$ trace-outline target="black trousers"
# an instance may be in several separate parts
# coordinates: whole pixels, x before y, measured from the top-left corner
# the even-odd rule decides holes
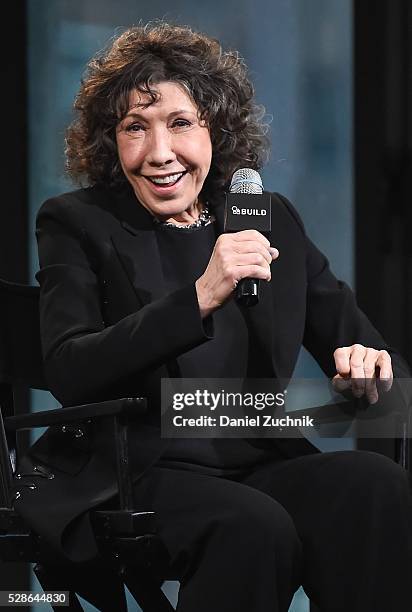
[[[184,470],[154,466],[135,485],[136,505],[151,508],[158,514],[159,532],[171,555],[170,578],[181,582],[177,608],[178,612],[286,612],[297,588],[301,585],[322,612],[405,612],[412,609],[412,594],[409,586],[412,575],[412,502],[408,474],[390,459],[372,452],[360,451],[337,451],[266,463],[233,479],[205,475]]]

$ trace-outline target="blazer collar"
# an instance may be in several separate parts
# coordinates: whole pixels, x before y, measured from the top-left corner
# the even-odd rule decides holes
[[[116,228],[112,233],[112,241],[120,259],[139,300],[145,305],[165,295],[166,289],[152,216],[138,201],[131,187],[127,185],[114,192],[114,212],[119,222]]]

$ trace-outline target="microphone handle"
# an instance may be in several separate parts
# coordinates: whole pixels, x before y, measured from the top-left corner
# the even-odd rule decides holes
[[[257,304],[259,300],[259,279],[249,278],[245,278],[240,280],[236,288],[235,298],[239,305],[247,307],[253,306]]]

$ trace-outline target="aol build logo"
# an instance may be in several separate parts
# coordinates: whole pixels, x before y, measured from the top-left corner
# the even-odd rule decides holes
[[[234,204],[231,208],[233,214],[236,215],[260,216],[264,216],[268,213],[265,209],[261,209],[243,208],[241,209],[235,205]]]

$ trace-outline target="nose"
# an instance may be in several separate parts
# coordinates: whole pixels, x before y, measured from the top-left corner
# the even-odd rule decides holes
[[[173,138],[172,136],[166,127],[161,126],[152,129],[149,140],[146,158],[147,163],[157,167],[166,165],[172,163],[176,158],[173,146]]]

